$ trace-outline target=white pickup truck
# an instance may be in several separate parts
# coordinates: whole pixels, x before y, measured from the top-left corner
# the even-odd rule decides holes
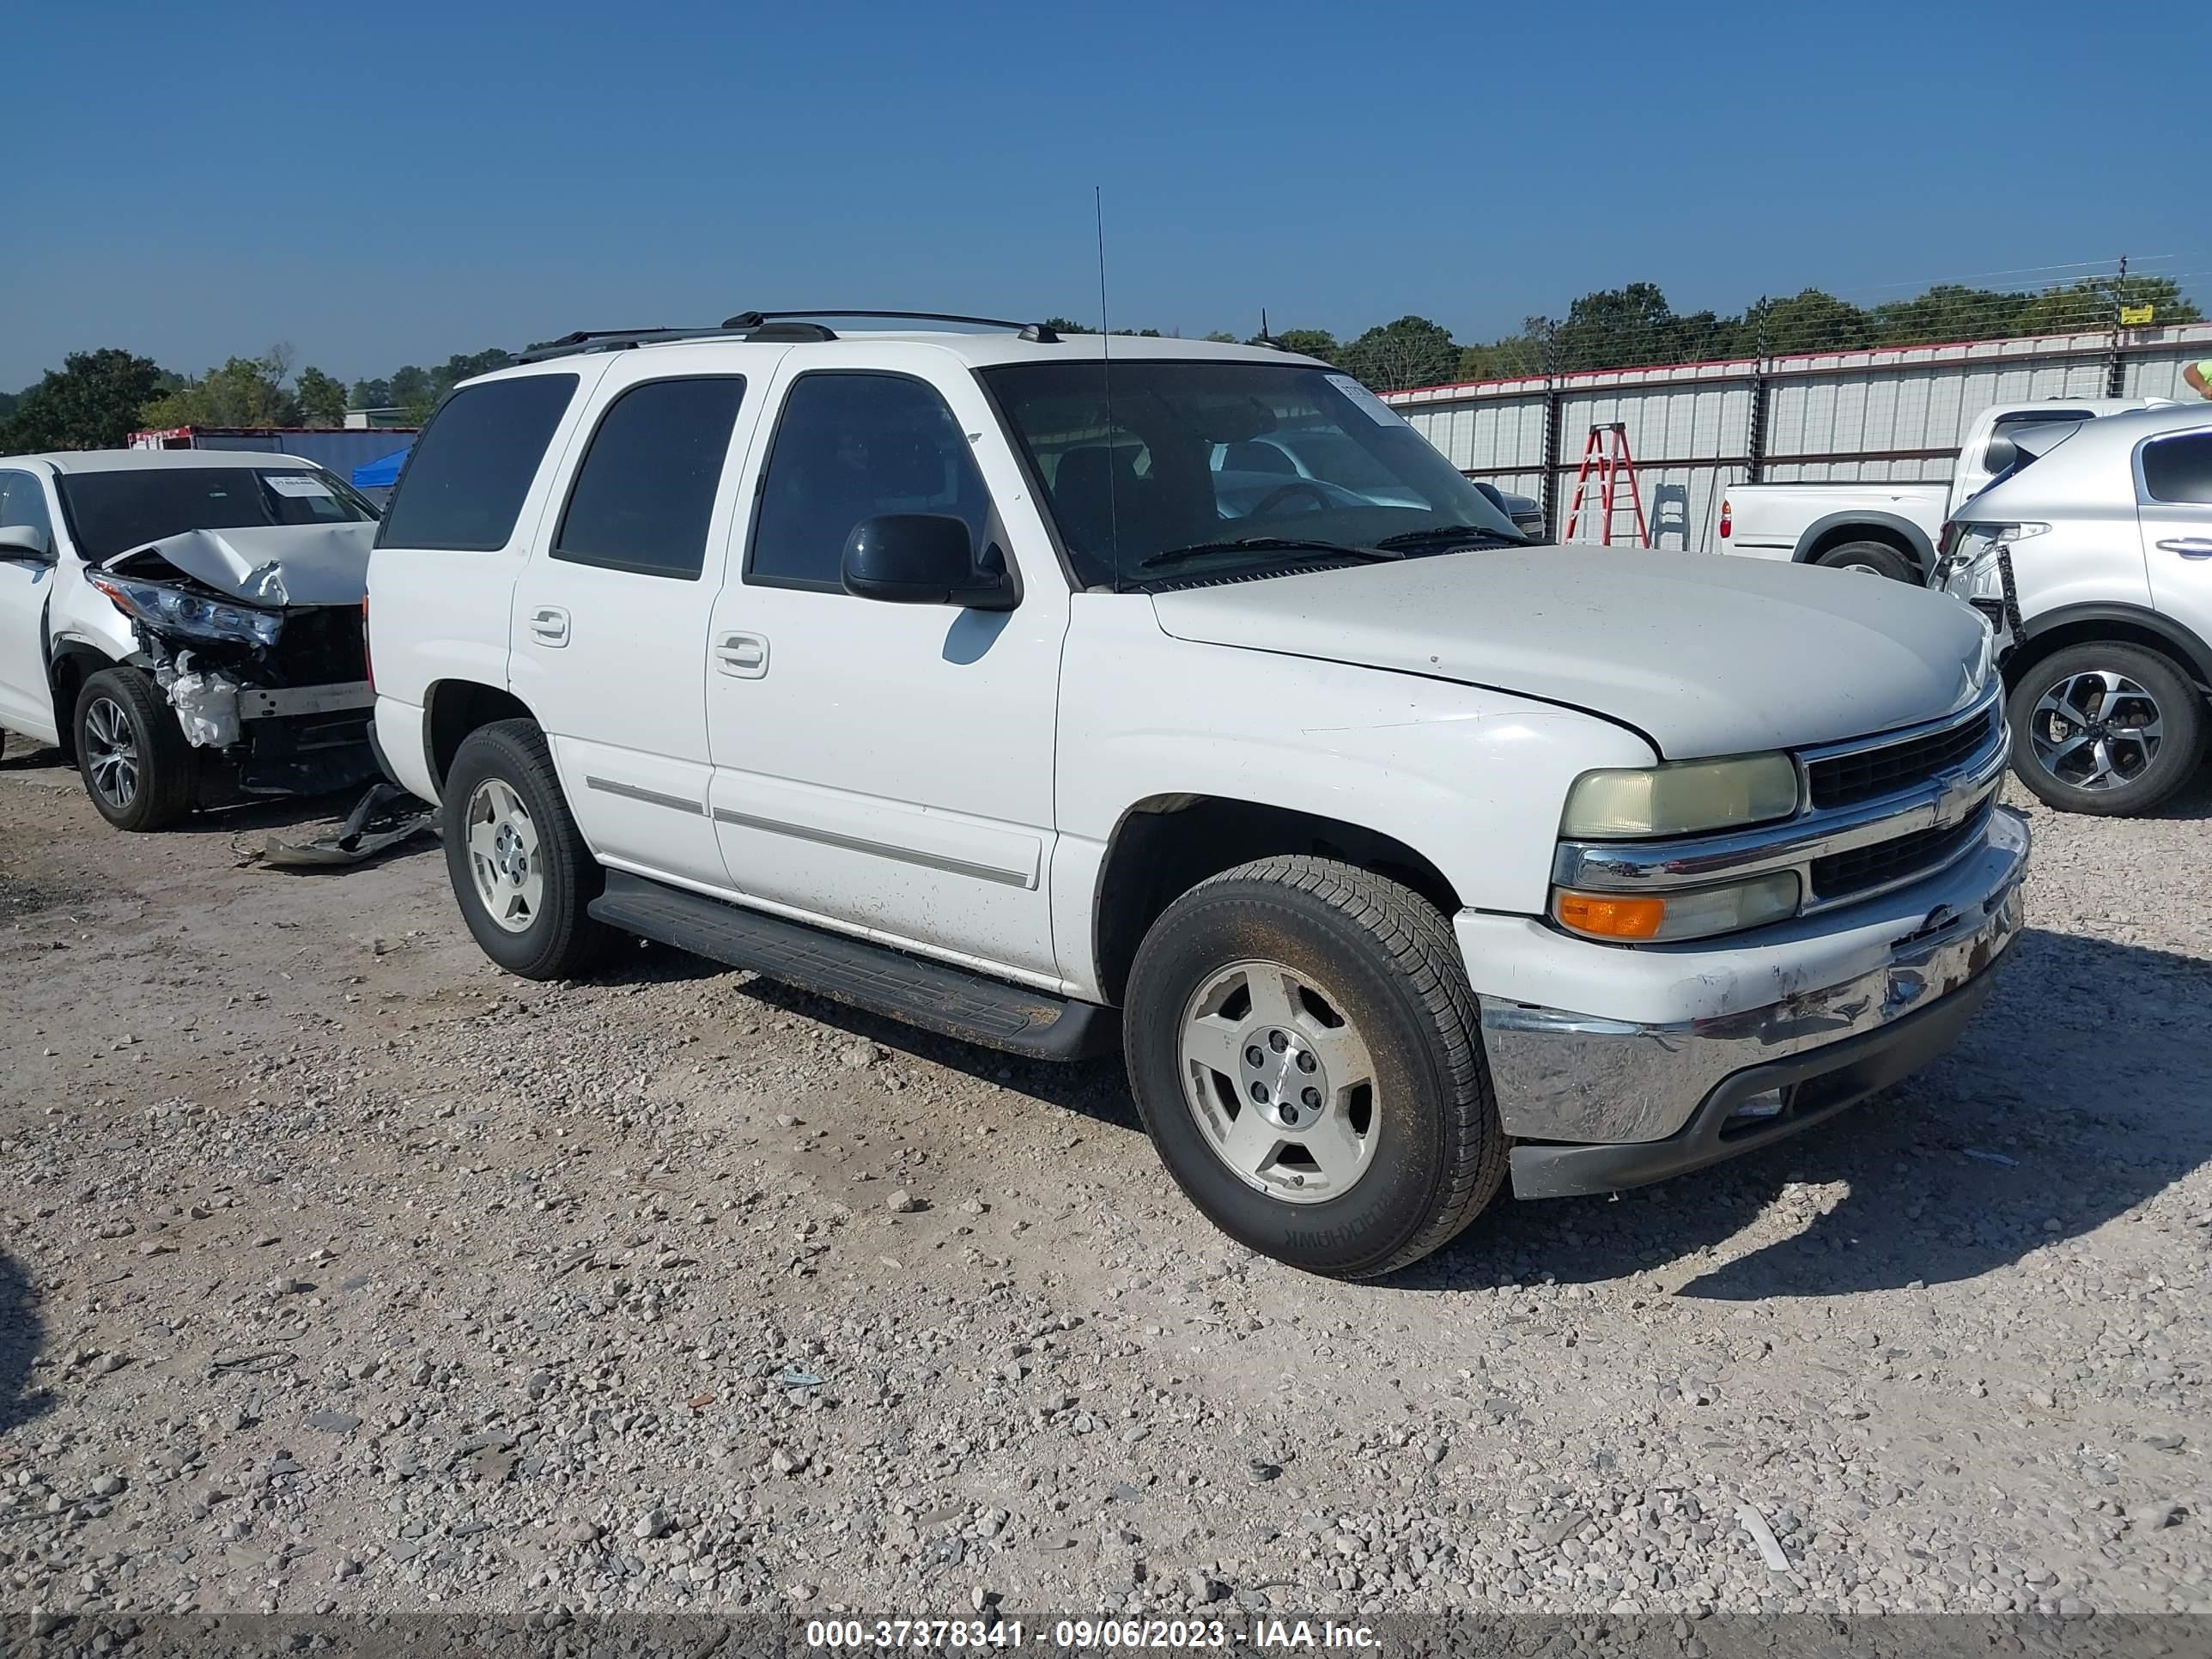
[[[368,614],[379,743],[395,781],[441,806],[447,868],[463,919],[493,961],[537,979],[587,974],[619,935],[643,935],[958,1038],[1042,1058],[1118,1051],[1163,1161],[1201,1212],[1242,1243],[1316,1273],[1386,1273],[1455,1236],[1510,1179],[1519,1196],[1601,1193],[1694,1170],[1817,1124],[1939,1054],[1974,1011],[2020,924],[2026,826],[1995,799],[2008,752],[1987,625],[1947,596],[1832,573],[1672,554],[1528,547],[1502,513],[1390,410],[1324,362],[1261,348],[1017,331],[864,330],[745,313],[715,331],[574,337],[454,392],[413,448],[371,557]],[[1311,457],[1316,477],[1214,465],[1217,450],[1275,434]]]
[[[2069,423],[2148,406],[2151,400],[2074,399],[1996,404],[1984,411],[1968,428],[1950,483],[1738,483],[1728,489],[1720,505],[1716,545],[1720,552],[1761,559],[1820,564],[1923,585],[1935,565],[1943,524],[1997,475],[1990,464],[1990,440],[2015,428]]]

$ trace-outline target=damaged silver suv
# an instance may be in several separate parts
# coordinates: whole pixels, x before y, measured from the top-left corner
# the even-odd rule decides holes
[[[376,509],[330,472],[295,457],[265,453],[100,451],[0,458],[0,727],[59,748],[78,764],[94,805],[109,823],[127,830],[156,830],[193,809],[254,795],[318,793],[361,783],[377,774],[367,726],[373,702],[360,613]]]

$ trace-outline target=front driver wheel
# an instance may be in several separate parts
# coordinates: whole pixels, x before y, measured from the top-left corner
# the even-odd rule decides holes
[[[2008,698],[2014,771],[2029,789],[2049,805],[2062,811],[2111,817],[2141,814],[2156,808],[2190,780],[2203,757],[2205,737],[2202,693],[2168,659],[2141,646],[2091,642],[2059,650],[2020,676]]]
[[[75,710],[74,735],[80,770],[93,804],[107,823],[128,832],[160,830],[182,817],[192,805],[194,757],[176,714],[149,677],[133,667],[106,668],[88,677],[79,692]]]
[[[1285,855],[1245,865],[1204,882],[1171,903],[1146,936],[1132,969],[1125,1004],[1125,1054],[1137,1104],[1164,1162],[1188,1196],[1219,1229],[1255,1250],[1310,1272],[1351,1279],[1384,1275],[1437,1249],[1459,1233],[1496,1194],[1504,1175],[1507,1139],[1498,1126],[1481,1049],[1476,1008],[1449,924],[1435,908],[1403,886],[1352,866],[1314,857]]]

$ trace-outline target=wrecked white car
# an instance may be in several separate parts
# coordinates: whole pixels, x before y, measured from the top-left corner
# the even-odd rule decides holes
[[[376,509],[335,476],[295,457],[265,453],[104,451],[0,458],[0,727],[60,748],[77,763],[94,805],[111,823],[129,830],[155,830],[192,810],[258,795],[322,793],[362,783],[378,774],[368,724],[373,703],[361,615]]]

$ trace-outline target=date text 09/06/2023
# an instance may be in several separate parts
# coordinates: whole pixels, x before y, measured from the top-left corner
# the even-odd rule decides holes
[[[975,1620],[835,1620],[807,1621],[804,1636],[808,1648],[817,1650],[994,1650],[1018,1651],[1031,1647],[1048,1651],[1204,1650],[1247,1646],[1259,1650],[1372,1651],[1380,1647],[1379,1635],[1365,1625],[1283,1619],[1257,1620],[1247,1630],[1215,1620],[1062,1619],[1047,1624],[993,1617]]]

